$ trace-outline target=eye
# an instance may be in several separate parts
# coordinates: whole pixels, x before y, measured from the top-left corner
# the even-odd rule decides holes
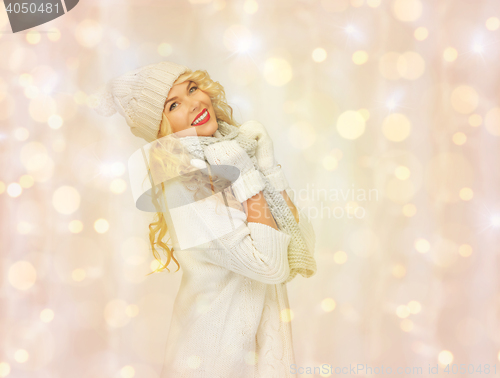
[[[173,103],[172,103],[169,109],[171,111],[176,108],[173,107],[173,106],[178,103],[175,102]]]
[[[195,92],[191,90],[195,89],[195,90],[199,88],[196,86],[192,86],[190,89],[190,93],[191,93]]]

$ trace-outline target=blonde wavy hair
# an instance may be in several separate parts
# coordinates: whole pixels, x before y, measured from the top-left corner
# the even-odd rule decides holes
[[[169,247],[163,240],[169,230],[167,224],[164,213],[168,209],[160,209],[158,198],[165,198],[165,185],[159,177],[174,177],[184,185],[188,190],[193,191],[195,200],[206,199],[214,193],[218,193],[229,186],[229,182],[223,178],[214,177],[210,176],[210,182],[208,182],[207,177],[202,171],[194,169],[190,164],[190,159],[180,143],[162,143],[161,138],[172,134],[172,129],[167,118],[163,112],[156,143],[152,144],[149,156],[150,169],[155,173],[156,181],[162,184],[152,187],[152,201],[157,210],[154,220],[149,226],[149,238],[153,255],[158,263],[158,267],[149,274],[165,270],[170,271],[167,267],[173,259],[177,265],[176,273],[181,266],[175,257],[173,247]],[[197,87],[208,95],[211,100],[217,121],[221,120],[231,125],[239,127],[233,118],[233,110],[227,103],[224,88],[220,83],[212,80],[206,71],[199,70],[193,71],[189,70],[177,78],[173,85],[179,84],[188,81],[193,81]],[[241,208],[241,203],[228,196],[229,207]],[[166,263],[162,262],[158,249],[162,249],[167,258]],[[219,203],[221,198],[216,196]]]

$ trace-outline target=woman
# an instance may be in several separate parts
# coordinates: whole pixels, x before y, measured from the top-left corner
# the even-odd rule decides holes
[[[155,175],[170,211],[157,211],[157,221],[150,225],[150,240],[154,257],[161,261],[154,245],[166,251],[167,261],[158,271],[167,268],[172,259],[183,268],[182,280],[175,302],[161,377],[292,377],[290,365],[295,364],[290,323],[287,317],[289,308],[286,283],[298,272],[307,277],[314,274],[314,232],[303,211],[299,212],[288,196],[288,185],[280,167],[275,162],[271,141],[262,125],[251,121],[238,126],[232,117],[232,110],[226,102],[223,88],[203,71],[192,71],[183,66],[164,62],[133,71],[110,82],[97,107],[99,113],[110,116],[115,108],[125,117],[133,133],[156,146],[150,150],[149,162]],[[291,239],[296,246],[305,245],[310,254],[303,253],[298,260],[293,257]],[[230,181],[223,168],[229,166],[238,168],[239,178]],[[174,248],[169,248],[162,238],[172,230]],[[199,160],[208,163],[207,169],[217,170],[221,175],[205,174]],[[177,204],[197,204],[194,213]],[[280,231],[279,227],[297,231],[301,234]],[[226,212],[216,210],[224,200]],[[174,135],[169,144],[161,142]],[[204,239],[197,239],[199,235],[209,235]],[[292,261],[295,271],[291,275]]]

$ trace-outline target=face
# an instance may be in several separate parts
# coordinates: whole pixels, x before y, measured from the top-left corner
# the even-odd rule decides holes
[[[204,92],[198,88],[194,82],[187,81],[182,83],[174,85],[169,92],[165,106],[164,113],[169,121],[173,132],[179,136],[194,135],[193,131],[199,136],[212,136],[218,128],[217,121],[210,97]],[[185,129],[186,133],[182,133]]]

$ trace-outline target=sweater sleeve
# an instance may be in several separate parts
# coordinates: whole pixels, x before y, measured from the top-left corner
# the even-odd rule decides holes
[[[288,247],[291,237],[287,234],[271,227],[260,223],[248,222],[248,224],[243,223],[234,231],[215,240],[210,243],[210,247],[206,249],[207,253],[207,257],[211,262],[224,267],[234,272],[264,283],[271,284],[276,284],[284,282],[288,278],[290,271],[288,260]]]

